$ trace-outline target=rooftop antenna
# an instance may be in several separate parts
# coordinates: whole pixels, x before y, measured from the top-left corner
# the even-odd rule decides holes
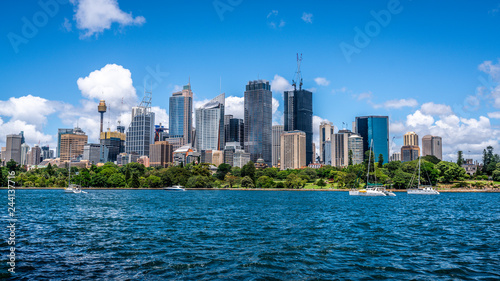
[[[299,90],[303,89],[302,88],[303,83],[302,80],[300,66],[301,68],[302,54],[300,54],[300,58],[298,52],[297,54],[297,70],[295,74],[294,80],[292,80],[292,85],[294,88],[295,91],[296,89],[296,83],[299,82]]]

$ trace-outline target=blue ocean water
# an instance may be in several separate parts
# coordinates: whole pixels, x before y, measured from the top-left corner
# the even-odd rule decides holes
[[[156,190],[92,190],[87,194],[66,194],[59,190],[18,190],[16,194],[16,214],[19,220],[16,236],[16,274],[11,276],[12,280],[281,280],[389,279],[404,280],[496,280],[500,279],[500,193],[443,193],[438,196],[413,196],[398,192],[396,197],[375,198],[353,197],[344,192],[294,191],[242,191],[206,190],[179,192]],[[9,245],[2,239],[2,277],[7,277],[5,263]],[[7,212],[6,203],[1,220],[6,224]],[[7,191],[1,190],[0,195],[7,199]],[[4,238],[9,234],[4,230]]]

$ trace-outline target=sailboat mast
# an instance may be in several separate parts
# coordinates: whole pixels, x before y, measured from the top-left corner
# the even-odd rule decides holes
[[[420,171],[421,173],[420,168],[420,163],[421,159],[419,156],[418,171],[418,184],[417,188],[420,187]]]
[[[69,187],[71,183],[70,181],[70,177],[71,169],[70,171],[71,159],[71,144],[70,142],[69,149],[69,155],[68,170],[68,187]]]
[[[370,166],[371,162],[371,153],[373,144],[373,140],[372,138],[370,145],[369,160],[368,166],[367,169],[367,185],[368,187],[369,179]]]

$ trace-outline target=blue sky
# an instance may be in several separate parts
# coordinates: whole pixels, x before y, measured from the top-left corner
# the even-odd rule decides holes
[[[131,107],[138,103],[143,96],[144,84],[153,85],[153,104],[159,122],[168,123],[168,98],[175,89],[191,80],[196,106],[225,91],[229,113],[241,114],[242,98],[247,81],[259,78],[272,82],[275,101],[274,123],[280,123],[283,110],[282,91],[289,86],[296,70],[296,52],[303,55],[302,67],[303,87],[314,91],[315,130],[322,119],[331,120],[338,129],[345,122],[350,125],[357,115],[389,115],[391,124],[391,137],[397,137],[391,147],[398,151],[404,132],[415,131],[421,137],[427,134],[443,136],[445,160],[454,160],[457,150],[463,150],[466,156],[478,159],[486,145],[493,145],[498,153],[500,132],[500,1],[406,1],[277,1],[269,2],[240,0],[192,1],[41,0],[49,6],[49,10],[37,1],[3,3],[0,46],[2,87],[0,97],[0,146],[5,144],[5,135],[24,130],[29,144],[41,143],[55,147],[57,128],[79,125],[90,135],[90,141],[97,142],[98,118],[96,107],[99,99],[104,97],[111,107],[107,119],[113,129],[118,119],[128,126]],[[350,46],[351,55],[345,55],[341,46]]]

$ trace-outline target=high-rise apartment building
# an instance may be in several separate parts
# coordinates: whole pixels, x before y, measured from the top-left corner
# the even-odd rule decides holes
[[[178,92],[173,93],[169,100],[169,131],[170,137],[181,137],[185,139],[184,142],[185,143],[193,144],[193,135],[192,137],[193,123],[192,117],[193,109],[193,94],[190,83],[188,85],[184,86],[182,90]]]
[[[41,161],[41,148],[37,145],[35,145],[35,146],[31,148],[29,160],[28,158],[28,164],[32,166],[37,165],[39,165]]]
[[[356,117],[356,122],[355,127],[357,131],[355,132],[363,138],[363,153],[370,150],[370,145],[373,140],[373,150],[375,159],[379,160],[379,155],[382,154],[384,161],[384,163],[388,163],[389,157],[389,120],[388,116],[366,116],[362,117]]]
[[[70,161],[71,159],[75,159],[83,155],[84,144],[87,144],[88,136],[79,128],[77,127],[72,130],[72,133],[66,134],[61,135],[60,147],[59,152],[60,150],[60,162]]]
[[[299,90],[296,89],[284,92],[284,131],[290,131],[299,130],[305,132],[306,136],[306,165],[307,165],[313,162],[313,157],[312,140],[313,136],[312,119],[313,114],[312,97],[312,92],[300,88]]]
[[[442,138],[438,136],[435,136],[427,135],[422,138],[422,156],[432,155],[436,157],[441,160],[442,160]]]
[[[344,130],[339,130],[334,136],[332,143],[333,152],[332,158],[332,162],[333,160],[332,166],[340,167],[344,167],[348,166],[349,142],[349,138],[352,133],[350,130]]]
[[[132,108],[132,119],[126,134],[126,145],[125,150],[127,154],[135,153],[140,156],[149,156],[149,152],[150,144],[154,144],[155,125],[154,127],[155,115],[151,110],[151,93],[146,93],[140,105]]]
[[[292,131],[288,132],[281,133],[281,163],[280,170],[291,169],[298,169],[302,167],[306,166],[306,136],[305,132],[299,131]]]
[[[221,94],[200,108],[196,109],[196,149],[200,152],[204,150],[222,150],[224,147],[225,136],[224,131],[224,116],[225,94]]]
[[[319,146],[320,158],[320,162],[329,165],[326,163],[327,157],[330,161],[329,160],[331,166],[332,154],[331,148],[329,152],[330,154],[331,155],[327,156],[326,153],[325,147],[326,141],[330,141],[330,145],[331,145],[334,137],[334,127],[332,123],[330,122],[323,121],[320,125],[319,130]]]
[[[352,155],[352,163],[353,165],[362,163],[364,159],[363,152],[363,140],[361,136],[357,134],[352,134],[349,136],[348,145],[348,150],[351,151]]]
[[[272,167],[278,167],[278,163],[280,162],[281,146],[281,134],[282,134],[284,130],[284,126],[282,125],[273,125],[272,128]]]
[[[150,161],[149,163],[151,167],[159,166],[166,167],[167,167],[169,163],[173,163],[173,146],[166,141],[159,141],[152,144],[150,146]]]
[[[6,136],[6,146],[5,161],[8,162],[12,159],[13,160],[20,165],[21,161],[21,148],[23,136],[19,134],[11,134]]]
[[[250,153],[250,159],[255,163],[257,159],[262,158],[267,166],[272,166],[272,96],[271,87],[268,81],[262,80],[256,80],[254,81],[249,81],[247,85],[244,94],[244,148],[246,152]]]

